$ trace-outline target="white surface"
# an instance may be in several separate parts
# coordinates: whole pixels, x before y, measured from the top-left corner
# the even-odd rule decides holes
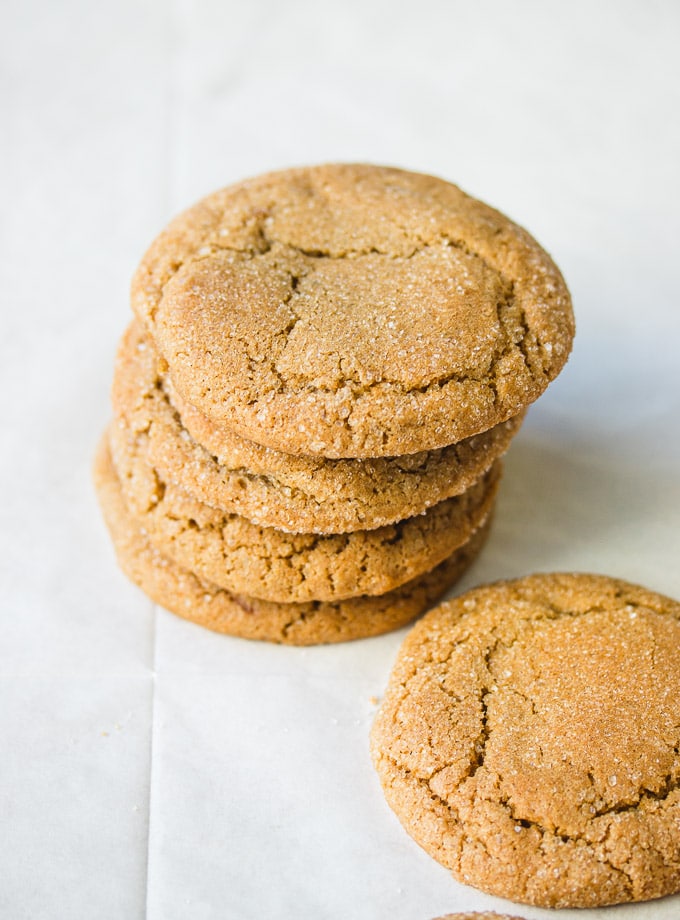
[[[44,918],[298,918],[424,920],[462,907],[493,908],[536,919],[553,913],[508,904],[457,884],[407,838],[382,799],[367,753],[367,729],[403,633],[334,648],[284,649],[218,637],[157,610],[118,573],[92,494],[88,466],[106,416],[115,342],[128,320],[127,281],[145,246],[172,214],[215,187],[266,169],[329,159],[386,162],[448,177],[525,224],[556,257],[573,292],[579,331],[568,368],[534,408],[509,457],[493,539],[464,585],[535,570],[578,569],[616,574],[680,597],[680,424],[677,253],[680,240],[679,7],[670,2],[356,2],[115,2],[31,2],[7,3],[0,42],[3,63],[0,236],[3,334],[0,376],[3,398],[0,626],[0,918]],[[578,912],[578,918],[678,918],[680,897],[648,905]]]

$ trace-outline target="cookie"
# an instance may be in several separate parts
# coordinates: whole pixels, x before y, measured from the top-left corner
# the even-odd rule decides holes
[[[461,881],[493,894],[542,907],[590,907],[656,898],[680,891],[680,603],[637,586],[603,576],[561,574],[534,576],[479,588],[440,606],[417,625],[403,644],[372,732],[372,754],[389,803],[414,839]]]
[[[327,165],[271,173],[214,193],[174,220],[149,248],[132,282],[132,307],[167,363],[172,382],[184,400],[243,437],[284,452],[339,458],[394,456],[441,448],[482,432],[518,414],[543,392],[568,359],[574,328],[570,298],[561,275],[551,259],[527,233],[504,216],[443,180],[395,169],[363,165]]]
[[[494,912],[466,912],[462,913],[456,913],[445,915],[434,920],[522,920],[522,918],[508,915],[501,915]]]
[[[423,514],[382,528],[337,535],[292,534],[250,523],[246,518],[206,505],[162,478],[146,461],[143,436],[112,441],[114,463],[118,472],[127,505],[155,546],[165,555],[189,570],[231,591],[281,603],[344,599],[352,596],[384,594],[439,564],[470,537],[488,516],[494,500],[500,474],[500,460],[468,491],[438,504]]]
[[[438,502],[467,490],[506,450],[524,418],[521,414],[485,433],[440,450],[401,457],[360,460],[334,460],[288,455],[250,442],[217,425],[174,393],[171,401],[158,367],[158,357],[138,325],[133,324],[123,337],[116,364],[113,389],[114,411],[127,427],[144,436],[146,457],[164,478],[181,486],[203,502],[240,515],[259,525],[295,532],[334,533],[377,528],[420,513]],[[126,436],[113,427],[112,438]]]
[[[99,449],[95,464],[95,482],[102,510],[122,569],[152,600],[181,617],[218,632],[241,637],[294,645],[308,645],[339,642],[378,635],[401,627],[422,613],[459,579],[475,559],[488,534],[489,521],[477,530],[468,543],[432,571],[381,597],[361,597],[332,603],[278,604],[231,593],[199,577],[165,557],[155,549],[127,509],[107,445],[104,440]]]

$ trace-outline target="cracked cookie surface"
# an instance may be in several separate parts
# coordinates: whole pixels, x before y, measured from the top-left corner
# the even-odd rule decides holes
[[[347,534],[293,534],[257,525],[240,516],[202,503],[172,483],[166,483],[146,459],[143,435],[111,440],[113,457],[128,507],[158,549],[179,564],[229,590],[280,603],[343,599],[354,596],[384,594],[439,564],[470,537],[491,512],[500,476],[500,460],[466,492],[438,504],[422,514],[381,528]]]
[[[241,436],[282,451],[337,458],[393,456],[440,448],[484,431],[516,415],[539,396],[566,362],[574,331],[569,293],[556,266],[530,235],[496,211],[442,180],[401,170],[362,165],[330,165],[271,173],[214,193],[175,219],[150,247],[133,279],[132,305],[168,365],[173,384],[184,399]]]
[[[128,510],[106,441],[102,440],[95,461],[94,478],[99,499],[121,568],[152,600],[181,617],[218,632],[240,637],[293,645],[306,645],[341,642],[378,635],[401,627],[422,613],[459,579],[476,558],[488,534],[489,522],[481,526],[464,546],[430,572],[383,596],[354,598],[344,601],[279,604],[231,593],[183,568],[161,554],[150,542]]]
[[[468,489],[507,448],[523,420],[521,415],[484,433],[447,448],[399,458],[379,458],[363,460],[335,460],[287,455],[246,440],[215,424],[175,394],[170,398],[158,366],[159,359],[139,325],[132,324],[124,336],[117,357],[112,396],[118,423],[111,428],[112,439],[128,438],[128,431],[145,440],[145,453],[150,463],[164,477],[206,503],[240,515],[257,524],[291,532],[336,533],[380,527],[420,513],[436,503]]]
[[[657,898],[680,889],[680,604],[643,588],[603,576],[558,574],[533,576],[476,589],[433,610],[410,633],[400,651],[381,710],[372,729],[372,753],[389,803],[414,839],[459,879],[493,894],[544,907],[588,907]]]

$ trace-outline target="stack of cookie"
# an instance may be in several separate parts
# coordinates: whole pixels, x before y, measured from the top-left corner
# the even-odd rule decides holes
[[[151,246],[134,278],[132,304],[136,317],[120,346],[113,389],[114,419],[97,457],[96,478],[102,505],[123,568],[152,598],[174,612],[221,632],[298,644],[336,641],[381,633],[404,624],[422,612],[460,576],[483,544],[500,474],[499,460],[519,427],[525,409],[560,371],[570,350],[574,327],[569,297],[559,271],[530,236],[501,215],[441,180],[397,170],[365,166],[324,166],[270,174],[215,193],[176,219]]]

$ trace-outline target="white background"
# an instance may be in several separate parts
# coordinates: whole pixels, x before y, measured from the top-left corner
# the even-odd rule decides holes
[[[673,2],[419,1],[308,2],[12,1],[3,4],[0,175],[2,469],[0,623],[0,918],[184,919],[424,920],[465,906],[510,911],[531,919],[555,915],[514,906],[458,885],[405,835],[383,800],[366,751],[369,724],[404,632],[339,647],[295,650],[218,637],[155,609],[118,571],[93,497],[89,469],[95,443],[108,418],[108,393],[115,345],[129,318],[128,281],[145,246],[172,215],[215,187],[264,170],[318,161],[357,160],[398,165],[447,177],[525,225],[556,258],[572,290],[579,329],[571,362],[532,411],[508,458],[493,538],[463,586],[538,570],[586,570],[616,575],[680,597],[679,210],[680,6]],[[656,904],[569,914],[581,918],[678,918],[680,897]]]

